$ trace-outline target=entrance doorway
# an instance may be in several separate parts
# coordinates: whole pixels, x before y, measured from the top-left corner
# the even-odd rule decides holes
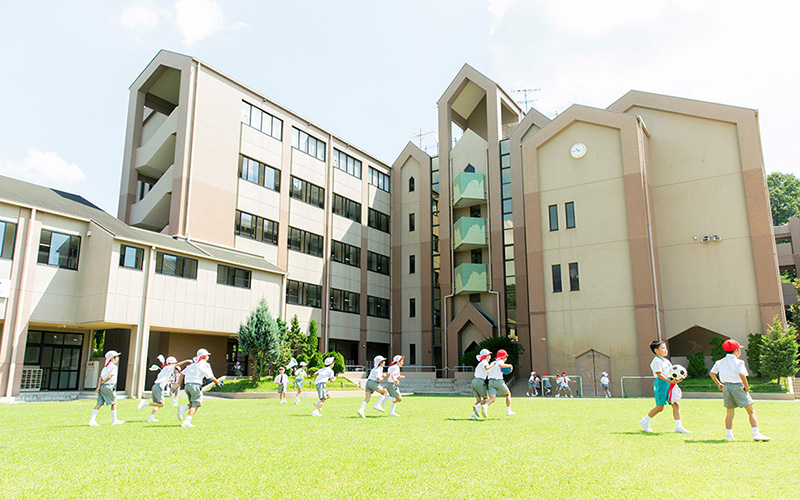
[[[79,373],[81,365],[81,354],[83,342],[83,334],[73,333],[63,333],[36,331],[29,331],[28,334],[24,359],[24,365],[33,366],[39,366],[42,370],[42,381],[41,390],[77,390],[79,383]]]
[[[601,372],[609,373],[609,379],[611,378],[610,371],[610,357],[594,350],[590,350],[576,358],[576,362],[577,374],[581,376],[582,382],[582,396],[597,396],[603,394],[600,384]]]

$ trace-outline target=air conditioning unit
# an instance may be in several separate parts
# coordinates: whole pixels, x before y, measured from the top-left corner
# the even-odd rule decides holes
[[[97,384],[99,376],[100,370],[100,361],[88,361],[86,367],[86,371],[84,384],[84,388],[89,389],[93,389],[97,388]]]

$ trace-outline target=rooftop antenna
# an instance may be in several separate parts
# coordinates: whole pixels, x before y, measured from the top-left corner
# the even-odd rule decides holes
[[[526,114],[530,109],[529,102],[531,104],[537,100],[532,97],[529,99],[528,94],[534,95],[532,93],[541,91],[540,87],[533,89],[518,89],[510,91],[513,93],[522,94],[523,98],[522,102],[516,101],[521,106]]]
[[[436,132],[432,131],[424,131],[420,128],[418,133],[412,136],[414,140],[418,140],[420,149],[423,149],[423,139],[427,136]]]

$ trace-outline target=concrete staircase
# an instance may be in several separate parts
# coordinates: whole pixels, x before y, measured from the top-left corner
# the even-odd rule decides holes
[[[471,390],[470,385],[471,379],[438,378],[420,379],[408,378],[401,381],[400,388],[401,392],[409,392],[422,395],[428,394],[435,395],[471,395]]]
[[[14,400],[9,402],[44,402],[63,401],[86,400],[93,400],[97,398],[97,394],[90,390],[84,391],[50,391],[22,392],[17,396],[9,399]],[[117,399],[127,399],[128,397],[124,391],[117,391]]]
[[[795,400],[800,400],[800,377],[795,377],[791,380],[793,380],[793,388],[794,396]]]

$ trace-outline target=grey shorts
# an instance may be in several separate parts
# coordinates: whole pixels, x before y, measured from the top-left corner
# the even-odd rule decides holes
[[[151,393],[152,394],[151,398],[154,403],[164,403],[163,389],[160,384],[155,384],[152,386]]]
[[[318,395],[319,399],[322,400],[326,399],[329,395],[326,387],[326,382],[316,383],[316,388]]]
[[[203,395],[202,388],[201,384],[193,383],[186,383],[185,386],[185,392],[189,400],[189,406],[194,407],[198,407],[202,406]]]
[[[504,396],[510,392],[505,382],[501,379],[489,379],[488,386],[489,395],[495,395],[499,393]]]
[[[378,391],[382,386],[375,380],[369,379],[366,384],[365,387],[365,392],[371,394],[374,392]]]
[[[102,384],[98,392],[97,401],[97,405],[111,405],[116,404],[115,385],[106,383],[108,384]]]
[[[484,380],[479,378],[474,378],[471,383],[472,393],[476,398],[484,398],[488,397],[488,394]]]
[[[392,398],[396,398],[400,396],[399,388],[398,385],[390,382],[382,384],[388,393]]]
[[[602,384],[602,389],[606,391],[609,390],[609,385],[607,384]]]
[[[723,394],[724,406],[729,409],[736,408],[743,408],[753,404],[753,400],[749,393],[749,392],[744,391],[744,387],[742,383],[724,383]]]
[[[302,390],[303,388],[303,380],[301,379],[295,379],[294,384],[295,388],[298,390]]]
[[[527,385],[528,389],[531,390],[535,389],[536,388],[535,383],[531,382],[528,382]]]
[[[179,393],[179,387],[176,382],[172,384],[168,385],[169,391],[171,395],[177,396]]]
[[[277,393],[280,394],[286,392],[286,384],[278,384],[277,389]]]

